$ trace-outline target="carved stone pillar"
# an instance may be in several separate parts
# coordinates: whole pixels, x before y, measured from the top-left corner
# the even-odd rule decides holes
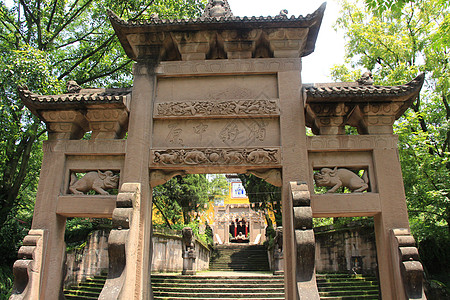
[[[205,37],[203,32],[177,32],[172,35],[177,43],[178,49],[181,55],[181,59],[184,61],[191,60],[206,60],[206,55],[209,50],[209,44],[206,37]]]
[[[275,242],[273,252],[274,275],[280,275],[284,274],[284,266],[283,245],[283,234],[282,227],[277,227],[276,229]]]
[[[247,59],[252,58],[252,53],[255,47],[255,41],[251,37],[251,32],[244,33],[239,31],[233,30],[228,30],[221,33],[224,40],[224,49],[227,54],[227,59]]]
[[[128,112],[124,109],[105,109],[89,109],[86,115],[86,117],[89,122],[89,126],[92,131],[91,139],[110,139],[123,138],[127,130],[128,124]]]
[[[317,287],[315,273],[315,240],[313,228],[312,214],[310,194],[307,184],[298,182],[290,182],[290,188],[294,211],[294,224],[296,248],[296,270],[297,290],[299,299],[320,299]]]
[[[15,279],[12,294],[9,300],[35,299],[39,299],[40,295],[41,278],[42,274],[41,272],[43,260],[44,245],[44,241],[46,237],[45,230],[34,230],[32,229],[24,239],[23,245],[19,250],[18,257],[19,259],[14,263],[13,270]]]
[[[368,134],[393,134],[393,125],[397,117],[396,116],[398,112],[402,107],[401,103],[370,103],[363,106],[362,110],[363,112],[363,120],[367,126]]]
[[[196,271],[195,273],[194,266],[196,257],[194,239],[195,239],[192,228],[188,227],[184,227],[182,231],[182,245],[183,269],[182,274],[185,275],[195,275]]]
[[[314,113],[320,129],[320,135],[340,135],[345,134],[346,117],[348,108],[342,101],[341,103],[336,103],[324,105],[318,104],[312,104],[311,107]]]
[[[399,266],[399,270],[396,274],[403,283],[406,299],[426,299],[423,286],[424,276],[424,272],[423,267],[419,259],[418,249],[416,247],[414,238],[411,234],[409,229],[393,229],[391,237],[393,246],[392,260],[394,266]]]
[[[81,139],[85,132],[89,131],[89,126],[87,121],[85,117],[81,112],[72,110],[68,110],[64,111],[43,111],[41,114],[45,120],[47,125],[48,135],[48,140],[66,140]]]
[[[271,32],[268,36],[268,40],[270,41],[270,46],[273,50],[274,58],[297,58],[301,56],[300,51],[304,49],[304,47],[308,35],[308,31],[306,31],[301,28],[285,28],[281,29],[276,29]]]

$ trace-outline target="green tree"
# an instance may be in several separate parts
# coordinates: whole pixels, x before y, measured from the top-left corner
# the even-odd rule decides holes
[[[342,10],[335,26],[345,32],[347,57],[345,65],[337,66],[332,70],[334,78],[345,81],[353,81],[362,73],[358,68],[368,69],[374,74],[375,84],[386,85],[398,85],[409,81],[421,72],[426,72],[426,81],[420,96],[406,113],[395,125],[395,130],[399,137],[399,150],[412,229],[420,245],[429,244],[432,239],[434,255],[430,252],[425,255],[429,259],[435,257],[441,260],[439,272],[447,268],[449,255],[450,217],[450,106],[450,55],[449,22],[450,2],[440,0],[393,1],[366,1],[366,5],[361,1],[342,1]],[[383,2],[386,6],[376,6]],[[395,2],[397,6],[391,6]]]
[[[274,213],[276,226],[282,226],[281,188],[274,186],[260,178],[253,175],[241,174],[238,176],[241,180],[248,196],[249,202],[254,204],[256,210],[261,210],[265,212],[265,217],[269,228],[273,227],[272,221],[269,217],[267,211],[272,209]]]
[[[189,174],[185,176],[176,176],[163,185],[158,186],[153,189],[153,201],[165,220],[169,227],[173,224],[178,223],[181,219],[184,224],[189,224],[191,221],[191,212],[195,211],[197,212],[202,210],[209,200],[209,195],[208,190],[210,186],[205,174]]]
[[[385,10],[381,15],[349,1],[342,2],[342,13],[337,22],[337,27],[345,31],[347,42],[347,64],[333,68],[333,75],[336,79],[353,80],[361,73],[353,68],[362,67],[372,71],[377,84],[392,85],[402,84],[423,71],[427,72],[427,81],[421,95],[402,119],[396,125],[396,131],[400,137],[400,152],[405,179],[405,185],[411,216],[439,225],[444,225],[448,228],[450,221],[449,193],[450,185],[450,133],[448,124],[450,116],[450,107],[448,101],[450,94],[449,44],[436,46],[436,41],[450,9],[449,4],[436,0],[420,1],[406,5],[400,13]]]
[[[0,58],[0,126],[0,213],[0,238],[8,243],[1,243],[0,250],[2,256],[0,263],[6,263],[9,270],[15,259],[18,247],[30,223],[42,156],[41,141],[46,138],[45,129],[39,119],[31,114],[18,99],[17,86],[26,84],[32,91],[41,94],[57,94],[63,92],[66,80],[74,80],[86,87],[90,86],[121,87],[131,85],[131,62],[125,54],[106,16],[106,8],[109,8],[125,19],[147,18],[153,13],[158,13],[161,18],[185,18],[198,16],[206,0],[127,0],[123,1],[99,0],[16,0],[7,6],[4,1],[0,1],[0,50],[2,54]]]
[[[0,145],[2,153],[0,168],[0,225],[4,222],[17,201],[21,187],[27,175],[27,169],[33,150],[34,145],[45,132],[40,121],[29,113],[19,101],[16,92],[18,84],[26,84],[35,92],[45,94],[55,94],[63,91],[64,82],[70,79],[76,80],[79,84],[102,86],[122,86],[131,84],[131,62],[124,53],[106,15],[105,7],[110,8],[126,19],[146,18],[151,14],[156,12],[163,18],[180,18],[198,15],[203,4],[203,0],[194,0],[184,1],[180,0],[114,1],[77,0],[69,1],[25,1],[19,0],[10,8],[0,1],[0,48],[2,52],[1,65],[2,86],[0,91],[2,135],[5,139]],[[29,178],[38,178],[34,173]]]

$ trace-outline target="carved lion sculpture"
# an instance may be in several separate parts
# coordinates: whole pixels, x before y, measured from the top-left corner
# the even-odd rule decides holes
[[[194,247],[193,238],[193,232],[192,228],[188,227],[184,227],[182,230],[182,236],[183,250],[183,254],[187,252],[193,251],[195,246]]]
[[[73,194],[81,195],[90,191],[93,190],[102,195],[109,195],[109,193],[105,190],[110,189],[114,189],[118,188],[119,176],[114,174],[112,171],[108,171],[102,172],[100,170],[96,171],[92,171],[85,174],[79,181],[74,173],[71,174],[71,181],[69,187],[69,191]]]
[[[339,169],[338,170],[336,166],[333,170],[329,168],[322,168],[319,173],[314,173],[314,179],[317,186],[331,187],[332,188],[326,192],[330,193],[334,193],[342,186],[346,187],[353,192],[364,192],[369,188],[368,183],[368,177],[365,171],[362,178],[357,175],[351,171],[343,168]]]

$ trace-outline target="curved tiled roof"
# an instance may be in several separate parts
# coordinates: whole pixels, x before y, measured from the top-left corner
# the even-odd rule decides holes
[[[423,84],[426,75],[423,73],[405,85],[393,86],[358,85],[357,83],[347,83],[325,84],[304,85],[303,90],[307,97],[307,102],[326,101],[343,101],[347,100],[341,98],[347,98],[348,101],[353,101],[357,98],[361,98],[365,99],[369,98],[373,100],[377,98],[380,100],[385,100],[394,97],[398,98],[404,96],[412,95],[419,92]]]
[[[40,95],[33,93],[25,86],[22,86],[18,88],[20,98],[29,109],[33,111],[45,109],[61,109],[82,108],[86,106],[97,105],[99,104],[117,107],[124,107],[128,106],[129,98],[131,94],[131,89],[81,89],[79,92],[56,95]]]
[[[316,41],[327,3],[323,3],[315,12],[306,16],[291,16],[290,18],[286,16],[266,17],[239,17],[235,16],[223,17],[201,17],[194,19],[170,19],[166,20],[157,18],[152,18],[144,20],[123,20],[112,11],[108,9],[108,15],[115,31],[127,55],[132,59],[136,59],[129,41],[126,36],[130,34],[157,32],[174,32],[222,30],[236,30],[257,29],[280,28],[309,28],[305,49],[301,56],[306,56],[310,54],[314,51]]]
[[[235,24],[244,25],[260,24],[269,25],[266,23],[270,22],[270,27],[299,27],[297,26],[288,26],[297,23],[302,22],[314,21],[320,13],[322,13],[325,7],[321,6],[317,11],[312,14],[308,14],[306,17],[302,16],[295,17],[293,14],[290,18],[285,16],[274,16],[276,17],[269,16],[265,17],[263,16],[255,17],[257,16],[247,17],[248,16],[241,17],[237,16],[225,17],[201,17],[194,19],[158,19],[160,18],[130,20],[126,21],[117,16],[114,12],[108,9],[108,15],[113,24],[119,24],[126,27],[146,27],[150,26],[155,27],[166,27],[170,25],[174,26],[179,25],[185,26],[185,25],[208,24],[208,26],[219,24],[230,25]],[[198,28],[194,26],[190,28],[185,28],[186,30]],[[167,28],[167,31],[171,30],[173,28]]]

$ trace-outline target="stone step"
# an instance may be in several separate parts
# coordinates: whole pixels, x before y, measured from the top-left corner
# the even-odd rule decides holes
[[[284,280],[283,276],[264,275],[260,276],[257,275],[253,276],[242,275],[232,276],[192,276],[170,275],[168,276],[162,275],[152,275],[152,282],[155,300],[206,299],[250,299],[254,300],[269,299],[284,299]],[[319,273],[317,277],[320,296],[321,300],[350,300],[363,299],[372,300],[379,299],[379,292],[378,283],[373,280],[366,280],[366,278],[375,279],[374,277],[364,277],[360,275],[337,274],[325,275]]]
[[[65,294],[65,299],[70,300],[98,300],[98,296],[92,297],[76,295]]]
[[[66,299],[71,300],[85,300],[98,299],[98,298],[105,283],[107,277],[102,275],[98,276],[94,276],[93,278],[88,278],[84,281],[75,286],[69,288],[64,290],[64,295]]]
[[[224,298],[218,298],[209,296],[205,297],[193,297],[195,298],[187,297],[164,297],[154,296],[154,299],[157,300],[204,300],[236,300],[236,298],[228,298],[230,297]],[[281,297],[274,297],[266,298],[268,297],[256,298],[252,298],[252,300],[285,300],[285,297],[283,296]]]
[[[196,276],[185,277],[177,276],[157,277],[152,274],[152,283],[175,283],[179,284],[186,283],[211,283],[218,284],[222,283],[233,284],[253,284],[251,283],[260,284],[268,284],[279,283],[284,284],[284,279],[280,276],[273,277],[265,276],[257,276],[253,277],[249,276],[214,276],[212,277]]]
[[[333,297],[325,297],[321,296],[320,299],[323,300],[357,300],[361,299],[372,300],[378,300],[380,299],[379,296],[365,295],[361,295],[357,296],[351,296]]]
[[[97,299],[100,293],[98,292],[87,291],[78,289],[69,289],[64,291],[65,294],[75,296],[80,296],[97,297]]]
[[[262,287],[258,285],[253,286],[235,287],[227,287],[229,288],[223,287],[220,288],[207,286],[189,288],[176,286],[177,287],[164,287],[164,293],[195,293],[197,292],[203,294],[215,294],[213,293],[222,294],[238,294],[244,291],[247,293],[264,293],[269,294],[280,293],[284,293],[284,287],[273,288],[267,287]],[[155,291],[159,291],[158,286],[154,286]]]
[[[378,289],[361,289],[359,290],[350,290],[352,291],[347,290],[335,291],[329,292],[325,292],[319,291],[319,293],[320,295],[325,297],[325,296],[329,297],[330,296],[353,296],[366,295],[370,295],[375,296],[373,295],[378,295]]]
[[[256,299],[267,298],[284,298],[284,293],[276,293],[258,292],[248,293],[244,292],[229,294],[231,293],[219,293],[217,292],[200,294],[197,292],[186,292],[182,293],[174,292],[173,293],[169,292],[162,292],[154,291],[153,293],[155,297],[163,297],[163,299],[174,297],[180,297],[183,299],[189,298],[194,298],[198,299],[197,297],[210,299],[213,298],[217,298],[221,299],[225,298],[238,299],[253,299],[258,298]]]
[[[177,284],[177,287],[188,289],[196,289],[200,287],[206,287],[205,283],[207,283],[207,287],[216,289],[225,288],[248,288],[248,284],[244,283],[227,283],[229,282],[216,283],[205,282],[203,283],[181,283]],[[272,288],[284,289],[284,283],[282,282],[280,283],[258,283],[258,286],[263,289]],[[153,283],[152,285],[155,289],[164,288],[168,288],[173,287],[173,283]]]
[[[324,286],[318,286],[319,289],[324,292],[329,292],[347,290],[345,291],[362,290],[376,290],[378,293],[378,285],[369,285],[353,284],[355,285],[341,286],[330,285]]]

